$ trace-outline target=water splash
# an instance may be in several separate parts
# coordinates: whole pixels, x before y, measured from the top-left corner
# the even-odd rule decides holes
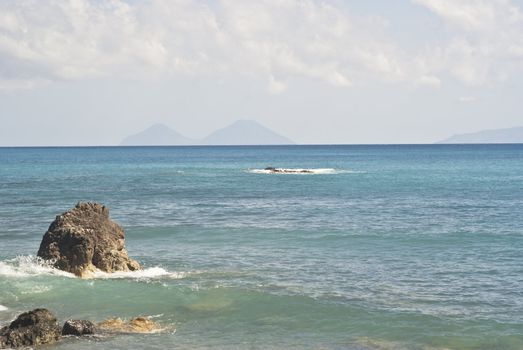
[[[104,272],[99,270],[93,273],[93,278],[100,279],[153,279],[158,278],[177,279],[181,279],[185,278],[189,274],[186,272],[171,272],[159,266],[136,271],[119,271],[111,273]]]
[[[53,267],[53,263],[32,255],[27,256],[18,256],[15,258],[3,261],[0,261],[0,276],[16,278],[21,278],[40,275],[51,275],[75,278],[74,274],[57,269]]]
[[[0,261],[0,276],[15,278],[21,278],[44,275],[53,276],[61,276],[71,278],[77,278],[74,274],[60,270],[54,267],[52,261],[47,261],[35,256],[30,255],[28,256],[17,256],[16,258],[3,261]],[[93,274],[93,278],[98,279],[154,279],[158,278],[167,279],[181,279],[187,277],[188,272],[172,272],[157,266],[136,271],[121,271],[109,273],[98,270]]]
[[[337,169],[331,168],[265,168],[263,169],[251,169],[247,170],[248,173],[259,174],[273,174],[296,175],[326,175],[341,174],[362,173],[366,173],[362,171],[348,170]]]

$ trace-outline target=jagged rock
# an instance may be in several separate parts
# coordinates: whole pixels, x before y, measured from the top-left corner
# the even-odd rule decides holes
[[[20,314],[10,325],[0,329],[0,348],[28,346],[53,343],[60,339],[60,328],[54,315],[48,309],[37,309]]]
[[[136,317],[127,321],[117,318],[108,319],[97,324],[97,326],[100,330],[112,333],[151,333],[163,330],[158,324],[147,317]]]
[[[125,245],[125,236],[123,228],[109,218],[109,208],[97,203],[78,203],[74,208],[56,217],[45,234],[43,238],[37,255],[44,259],[54,261],[55,267],[74,274],[80,277],[87,278],[97,269],[107,272],[140,270],[140,265],[134,260],[129,258]]]
[[[94,324],[90,321],[86,320],[67,320],[64,324],[61,334],[64,335],[72,335],[76,336],[89,335],[95,334],[95,330],[96,328]]]

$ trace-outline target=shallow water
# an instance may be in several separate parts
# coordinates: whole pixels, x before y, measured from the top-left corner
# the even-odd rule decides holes
[[[0,148],[0,325],[27,309],[47,306],[62,320],[73,317],[99,321],[111,317],[151,316],[170,330],[161,333],[66,340],[55,348],[61,349],[220,348],[395,349],[523,349],[523,145],[412,146],[293,146],[267,147]],[[100,274],[93,280],[82,280],[39,263],[34,257],[44,232],[55,216],[72,207],[78,201],[100,201],[111,208],[111,216],[126,229],[128,252],[145,266],[145,271],[112,275]],[[269,174],[262,170],[269,166],[288,169],[317,169],[312,173]]]

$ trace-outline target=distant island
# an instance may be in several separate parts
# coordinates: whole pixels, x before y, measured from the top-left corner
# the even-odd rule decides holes
[[[196,141],[185,137],[167,126],[163,124],[155,124],[143,131],[125,138],[121,141],[120,145],[128,146],[145,145],[156,145],[160,146],[167,145],[187,145],[194,144]]]
[[[455,144],[486,143],[523,143],[523,127],[515,127],[513,128],[484,130],[472,133],[454,135],[446,139],[442,140],[436,143],[443,144]]]
[[[221,129],[216,130],[203,139],[197,140],[188,138],[165,125],[161,124],[156,124],[136,134],[124,138],[120,144],[124,146],[151,146],[174,145],[270,145],[293,144],[294,142],[287,138],[275,132],[255,121],[249,120],[239,120]]]

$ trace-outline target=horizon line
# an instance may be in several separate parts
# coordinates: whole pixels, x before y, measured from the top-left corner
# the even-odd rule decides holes
[[[479,143],[447,143],[436,142],[432,143],[329,143],[281,144],[234,144],[212,145],[148,145],[28,145],[6,146],[0,146],[0,149],[5,148],[147,148],[145,147],[154,148],[179,147],[191,148],[218,147],[283,147],[318,146],[437,146],[460,145],[521,145],[523,142],[501,142]]]

